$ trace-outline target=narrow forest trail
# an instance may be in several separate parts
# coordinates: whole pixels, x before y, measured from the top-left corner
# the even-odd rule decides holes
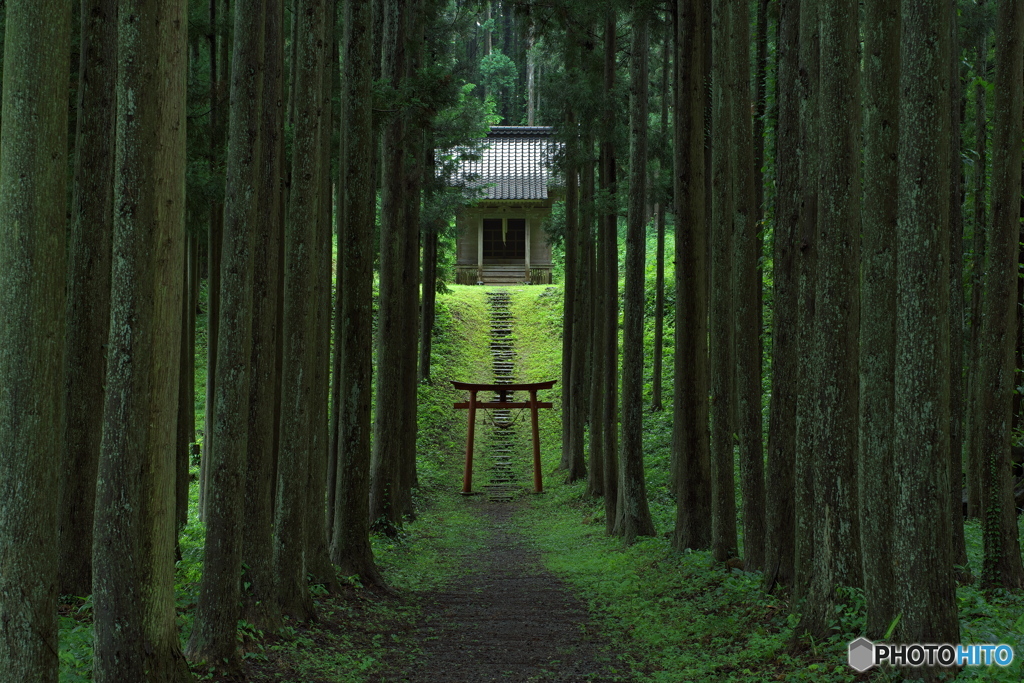
[[[403,647],[416,652],[405,669],[385,672],[382,680],[416,683],[481,683],[489,681],[611,682],[633,680],[610,648],[610,642],[598,632],[583,602],[559,578],[542,567],[540,554],[531,549],[514,519],[516,509],[528,503],[494,503],[478,497],[468,502],[479,525],[485,531],[483,547],[467,552],[460,559],[466,572],[446,587],[419,595],[423,616]]]
[[[583,599],[546,567],[517,516],[528,511],[533,499],[529,492],[529,421],[516,411],[488,409],[478,412],[473,490],[484,495],[460,496],[450,502],[462,513],[438,522],[454,526],[446,534],[474,540],[449,550],[457,570],[444,584],[408,596],[419,606],[420,617],[413,628],[394,645],[393,667],[382,672],[381,680],[429,683],[463,683],[547,681],[572,682],[628,681],[633,679],[592,620]],[[486,328],[455,331],[455,337],[485,343],[488,351],[474,356],[471,367],[460,368],[468,377],[500,384],[536,380],[537,360],[538,347],[560,344],[546,329],[531,329],[544,324],[520,307],[536,298],[516,289],[486,288]],[[484,403],[498,399],[496,394],[479,396]],[[480,318],[458,324],[480,326]]]

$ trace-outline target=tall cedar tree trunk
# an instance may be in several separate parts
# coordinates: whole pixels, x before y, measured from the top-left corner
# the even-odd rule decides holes
[[[864,209],[862,235],[861,290],[863,310],[860,322],[860,374],[859,489],[865,596],[867,603],[867,637],[880,641],[896,614],[897,595],[892,555],[894,521],[892,511],[896,493],[893,477],[894,383],[896,331],[896,254],[897,194],[893,192],[899,179],[900,27],[900,7],[889,0],[869,0],[865,6],[864,141]]]
[[[815,638],[827,633],[837,599],[836,586],[862,586],[857,490],[858,378],[859,279],[858,274],[860,225],[859,64],[857,5],[855,0],[825,0],[820,6],[820,123],[819,152],[823,163],[820,168],[818,216],[818,263],[816,288],[815,355],[809,360],[817,366],[814,489],[816,515],[814,577],[802,624]]]
[[[253,311],[249,391],[248,440],[242,547],[245,592],[243,604],[243,617],[259,629],[270,630],[280,624],[273,570],[273,481],[275,473],[275,397],[281,381],[277,359],[277,339],[279,331],[278,292],[281,280],[280,250],[282,246],[283,162],[283,4],[282,0],[265,0],[263,95],[261,102],[260,163],[257,185],[254,246]]]
[[[573,98],[566,98],[564,103],[565,129],[567,138],[565,142],[565,200],[563,316],[562,363],[562,454],[559,468],[568,470],[567,481],[571,483],[585,476],[585,466],[583,458],[583,425],[580,421],[582,398],[575,391],[579,388],[573,376],[574,366],[574,353],[578,351],[575,325],[582,320],[582,313],[576,310],[580,292],[579,281],[580,277],[579,202],[579,137],[576,104]],[[566,27],[565,68],[571,82],[579,78],[579,40],[574,27]],[[581,367],[577,364],[575,368],[579,378]]]
[[[955,0],[949,0],[952,6],[949,25],[950,34],[949,67],[950,91],[949,106],[950,112],[951,148],[949,154],[950,163],[949,198],[949,299],[950,437],[950,465],[949,484],[953,566],[960,568],[956,575],[958,582],[967,583],[972,581],[966,553],[966,542],[964,532],[963,494],[964,392],[963,354],[964,348],[963,226],[963,167],[961,156],[963,85],[958,21]]]
[[[332,78],[330,65],[335,64],[333,45],[335,41],[336,0],[326,0],[325,39],[322,49],[323,68],[318,96],[321,104],[318,129],[317,150],[319,169],[318,175],[321,191],[318,197],[316,246],[313,253],[314,296],[312,300],[315,305],[310,333],[315,342],[313,385],[315,410],[311,414],[311,443],[306,514],[306,553],[307,571],[312,583],[322,585],[330,592],[336,592],[339,587],[329,556],[329,541],[327,521],[327,500],[330,416],[328,411],[330,390],[331,340],[330,321],[331,317],[332,217],[332,188],[330,164],[332,112],[331,99]]]
[[[588,409],[585,399],[588,380],[588,357],[590,333],[590,273],[587,265],[590,228],[588,217],[594,213],[585,206],[587,200],[581,189],[587,184],[587,175],[593,176],[592,147],[588,150],[586,140],[592,140],[575,125],[577,113],[574,109],[570,114],[572,118],[569,128],[572,141],[569,147],[573,153],[571,177],[567,185],[566,211],[567,241],[572,239],[574,256],[573,281],[566,286],[572,286],[574,303],[572,324],[570,385],[564,389],[571,397],[568,405],[570,412],[570,455],[568,483],[587,477],[584,440]],[[586,77],[583,64],[585,47],[582,36],[580,41],[574,41],[573,55],[581,81]],[[574,190],[573,219],[570,224],[569,213],[570,191]]]
[[[328,190],[332,197],[335,222],[333,237],[336,259],[333,265],[333,272],[335,280],[330,337],[329,342],[331,350],[330,401],[330,419],[328,427],[328,465],[326,481],[327,491],[327,503],[326,526],[328,541],[332,540],[333,521],[335,514],[338,455],[338,443],[340,416],[341,370],[342,366],[341,351],[341,331],[343,288],[343,269],[339,260],[343,254],[344,232],[344,219],[342,205],[344,193],[344,171],[340,162],[343,133],[341,126],[341,72],[343,67],[341,47],[342,29],[334,20],[334,37],[331,42],[332,55],[328,71],[331,81],[331,98],[338,97],[339,107],[331,106],[331,138],[330,158],[338,158],[337,175],[333,180],[328,172]],[[338,145],[333,144],[334,132],[338,134]],[[340,6],[340,0],[335,0],[335,13]],[[330,201],[327,210],[330,218],[332,206]]]
[[[816,510],[814,506],[815,412],[814,392],[817,386],[817,372],[813,362],[817,267],[818,143],[818,117],[819,31],[817,2],[801,0],[799,24],[799,72],[800,135],[798,156],[800,167],[800,219],[797,236],[799,240],[798,275],[797,352],[799,359],[797,386],[795,472],[795,496],[796,538],[794,564],[794,599],[798,601],[807,595],[813,573]]]
[[[989,40],[990,30],[982,30],[977,47],[974,70],[977,81],[975,88],[975,138],[974,203],[972,253],[971,300],[970,317],[971,333],[968,342],[967,368],[968,376],[967,387],[968,415],[979,416],[978,389],[981,359],[980,338],[982,323],[982,295],[985,268],[988,146],[987,92]],[[973,418],[966,421],[966,484],[968,499],[968,517],[980,518],[984,508],[981,493],[983,471],[980,444],[979,419]],[[978,0],[979,7],[985,4],[985,0]]]
[[[224,209],[223,203],[216,201],[210,205],[210,218],[208,230],[208,257],[207,261],[208,281],[208,314],[206,408],[199,489],[199,516],[205,520],[206,489],[209,481],[209,457],[214,447],[213,430],[215,424],[217,351],[219,335]],[[210,171],[215,178],[224,172],[219,158],[220,150],[224,149],[228,118],[223,109],[228,42],[226,27],[223,34],[219,35],[219,26],[227,26],[226,0],[210,0],[209,8],[210,24],[209,42],[210,66]],[[218,22],[218,6],[226,7],[224,14]]]
[[[708,362],[708,216],[706,199],[705,150],[705,57],[709,18],[702,0],[678,0],[676,89],[675,98],[675,154],[674,185],[676,222],[675,235],[675,320],[689,322],[675,325],[673,427],[673,451],[677,508],[673,545],[677,549],[708,549],[711,543],[711,470],[708,422],[709,367]]]
[[[600,266],[602,255],[599,239],[603,215],[598,210],[596,201],[597,191],[597,174],[600,159],[594,159],[595,135],[591,129],[585,132],[585,144],[589,158],[585,168],[583,187],[585,223],[587,227],[587,268],[589,272],[589,283],[587,297],[590,318],[588,329],[589,336],[588,347],[589,368],[584,392],[587,397],[587,417],[590,429],[586,495],[600,497],[604,492],[604,427],[603,422],[605,369],[601,354],[604,329],[603,310],[603,280]],[[588,65],[592,70],[590,83],[599,84],[602,78],[602,61],[590,55]]]
[[[435,219],[423,225],[422,302],[421,306],[418,378],[420,382],[429,383],[433,332],[436,314],[437,274],[438,245],[441,222]],[[432,139],[429,135],[425,146],[426,162],[424,170],[424,180],[426,187],[424,204],[430,206],[436,175],[435,149]]]
[[[600,355],[604,368],[605,386],[603,416],[601,421],[604,481],[603,485],[606,533],[613,533],[617,515],[619,480],[617,430],[618,418],[618,250],[616,202],[617,176],[615,149],[615,102],[613,97],[616,66],[616,32],[617,10],[609,8],[605,17],[604,38],[605,55],[604,64],[604,97],[605,115],[601,131],[601,189],[609,198],[608,208],[600,221],[600,239],[603,258],[599,266],[602,272],[604,310],[602,312],[604,336],[600,344]]]
[[[430,123],[419,109],[413,108],[407,117],[406,144],[408,155],[403,195],[407,236],[401,243],[401,291],[404,313],[401,319],[402,359],[402,393],[404,400],[399,403],[403,413],[402,423],[406,425],[401,434],[401,460],[399,476],[399,504],[403,518],[413,519],[415,515],[412,499],[412,489],[417,486],[416,447],[418,426],[417,413],[417,366],[418,356],[420,257],[420,213],[424,159],[424,132]],[[407,47],[406,78],[414,79],[422,61],[424,39],[423,0],[407,0],[405,12]]]
[[[996,27],[996,83],[993,121],[992,212],[987,243],[983,309],[979,347],[980,371],[978,379],[979,440],[982,469],[982,500],[984,504],[984,553],[982,584],[987,587],[1004,587],[1011,590],[1024,587],[1024,569],[1022,565],[1010,459],[1010,431],[1014,382],[1016,331],[1016,274],[1019,236],[1019,213],[1022,119],[1022,88],[1021,75],[1024,63],[1024,7],[1013,0],[1001,0]]]
[[[189,474],[192,444],[195,439],[195,307],[190,305],[192,300],[191,285],[192,281],[191,270],[194,266],[192,255],[195,238],[186,228],[184,239],[183,279],[182,288],[181,334],[179,352],[179,374],[175,458],[175,517],[176,539],[175,559],[181,559],[180,544],[180,534],[188,522],[188,514],[190,479]]]
[[[730,111],[733,208],[733,285],[735,301],[735,371],[737,424],[744,537],[745,568],[749,571],[762,569],[764,565],[764,537],[765,493],[761,420],[760,283],[758,232],[758,207],[754,205],[754,165],[750,94],[749,3],[745,0],[731,0],[729,25],[731,46],[729,60],[731,90],[735,99]]]
[[[731,269],[733,204],[729,128],[732,93],[729,86],[729,4],[722,2],[713,4],[712,23],[712,52],[713,125],[716,137],[712,145],[711,307],[710,326],[712,521],[712,552],[716,561],[723,562],[737,554],[737,542],[735,499],[731,389],[733,374],[733,304]]]
[[[405,346],[412,341],[400,337],[405,330],[404,317],[403,244],[414,237],[407,224],[403,194],[406,171],[405,113],[392,113],[383,131],[383,185],[381,193],[380,228],[380,282],[377,342],[377,378],[375,404],[370,499],[370,519],[377,530],[393,535],[402,524],[401,492],[401,472],[403,465],[403,431],[409,427],[402,422],[406,414],[399,403],[413,398],[406,395],[403,378]],[[406,11],[409,0],[385,0],[382,76],[393,88],[400,88],[406,77]]]
[[[652,536],[655,531],[648,505],[643,460],[643,338],[645,258],[646,248],[644,210],[646,195],[646,174],[648,127],[649,36],[653,10],[645,4],[634,7],[632,19],[633,38],[630,65],[630,178],[627,219],[622,369],[622,432],[619,480],[620,484],[615,533],[623,536],[627,544],[633,543],[637,536]]]
[[[595,464],[593,445],[599,417],[594,413],[595,401],[592,393],[595,368],[597,362],[594,358],[594,329],[597,325],[594,316],[597,310],[594,299],[595,283],[594,256],[597,248],[594,239],[596,174],[594,152],[594,131],[590,125],[583,130],[583,163],[580,167],[580,237],[583,248],[581,259],[585,275],[581,300],[584,305],[584,335],[581,341],[586,359],[580,384],[580,395],[588,397],[580,401],[580,419],[590,427],[590,467],[586,467],[587,477],[587,496],[600,496],[604,481],[603,463]],[[594,64],[594,39],[588,38],[585,44],[587,74],[591,83],[600,83],[600,75],[595,75],[590,69]],[[587,462],[587,446],[584,445],[583,462]],[[588,34],[596,34],[592,26]]]
[[[321,108],[320,94],[325,53],[325,4],[314,0],[300,0],[296,20],[299,24],[296,75],[294,87],[296,132],[292,148],[292,186],[290,191],[285,241],[284,286],[284,352],[282,370],[282,407],[276,505],[274,558],[278,600],[283,614],[303,621],[313,616],[313,606],[306,579],[307,565],[304,555],[306,543],[306,515],[309,504],[308,477],[313,441],[311,433],[315,423],[311,411],[320,408],[314,401],[313,361],[318,340],[310,334],[315,310],[314,289],[317,264],[313,252],[320,248],[317,237],[321,193],[318,128]]]
[[[186,151],[185,106],[187,57],[186,4],[183,0],[120,0],[118,26],[117,114],[110,330],[103,435],[98,482],[93,554],[93,588],[95,639],[94,679],[102,683],[128,680],[191,681],[192,676],[180,649],[174,602],[174,462],[183,249]]]
[[[662,389],[663,379],[664,331],[665,257],[665,224],[667,205],[669,197],[660,180],[664,171],[669,168],[668,102],[670,97],[669,84],[669,74],[671,70],[671,58],[670,47],[674,45],[673,24],[666,21],[663,42],[663,53],[661,91],[660,147],[657,153],[659,161],[659,181],[657,191],[656,218],[656,266],[654,346],[652,380],[652,411],[663,411]]]
[[[116,56],[116,0],[91,0],[81,3],[80,58],[73,197],[69,237],[66,318],[66,354],[64,374],[64,416],[58,490],[58,593],[83,597],[91,592],[92,530],[96,480],[102,428],[103,385],[106,365],[104,350],[109,324],[114,138]]]
[[[206,531],[202,577],[193,629],[185,653],[192,662],[211,662],[233,674],[240,671],[236,634],[239,612],[242,559],[242,519],[248,446],[252,308],[253,253],[257,199],[255,195],[259,168],[264,35],[263,30],[264,0],[236,0],[234,18],[234,51],[232,66],[226,170],[220,316],[215,400],[218,407],[210,430],[220,447],[209,454],[205,514]]]
[[[344,150],[341,159],[346,194],[343,199],[344,250],[338,254],[344,281],[341,336],[342,356],[341,417],[339,428],[339,460],[331,558],[343,576],[358,575],[364,585],[382,585],[383,581],[374,563],[369,539],[370,521],[367,504],[370,487],[371,426],[372,272],[375,199],[373,170],[374,144],[371,91],[372,85],[373,3],[359,0],[345,0],[344,73],[342,100],[344,111]]]
[[[0,323],[0,382],[4,397],[0,404],[0,568],[0,669],[10,681],[56,681],[58,676],[56,602],[58,593],[57,506],[60,436],[64,389],[61,379],[65,342],[65,262],[67,130],[71,7],[61,0],[15,0],[7,6],[3,82],[4,127],[0,147]]]
[[[899,83],[899,174],[898,191],[896,329],[892,471],[896,493],[891,557],[907,559],[895,564],[896,613],[902,614],[895,635],[897,642],[950,643],[960,642],[951,549],[949,465],[949,241],[950,87],[950,3],[925,0],[902,0],[902,48]],[[943,669],[937,666],[914,669],[910,677],[938,682]],[[1013,174],[1019,178],[1019,154]],[[1017,78],[1019,83],[1021,62],[1017,61]],[[871,476],[887,476],[876,470]]]
[[[798,59],[799,55],[800,0],[781,0],[778,26],[777,81],[778,120],[775,151],[776,191],[773,264],[773,303],[771,387],[766,473],[765,589],[771,591],[776,584],[791,586],[794,579],[796,406],[801,361],[798,346],[799,246],[800,203]]]

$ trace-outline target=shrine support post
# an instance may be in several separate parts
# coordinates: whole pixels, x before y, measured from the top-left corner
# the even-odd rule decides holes
[[[472,474],[475,424],[475,418],[477,390],[471,389],[468,408],[469,417],[465,469],[462,494],[470,494],[472,487]]]
[[[530,405],[532,429],[533,453],[534,481],[534,493],[542,493],[542,482],[539,435],[538,412],[537,389],[530,389]]]

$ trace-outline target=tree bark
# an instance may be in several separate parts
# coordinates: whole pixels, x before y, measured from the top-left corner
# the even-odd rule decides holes
[[[815,445],[815,404],[813,398],[817,382],[816,369],[813,364],[817,266],[818,143],[818,88],[820,39],[817,2],[800,2],[799,68],[800,144],[798,156],[800,167],[800,216],[798,228],[798,279],[797,352],[800,359],[797,381],[795,474],[795,501],[796,533],[793,598],[798,601],[806,597],[813,574],[815,542],[814,471]]]
[[[604,311],[602,311],[604,336],[600,346],[605,372],[605,391],[602,424],[605,515],[606,533],[613,533],[617,515],[619,482],[617,425],[619,417],[618,406],[618,249],[616,201],[617,185],[617,168],[615,150],[614,86],[616,69],[616,32],[617,10],[609,8],[605,17],[604,38],[605,55],[604,64],[604,103],[606,112],[601,130],[601,188],[609,197],[608,209],[601,220],[599,237],[604,256],[600,267],[602,271]]]
[[[749,96],[743,96],[750,91],[749,8],[747,0],[733,0],[730,6],[730,89],[736,99],[730,111],[732,170],[733,285],[735,301],[735,369],[737,425],[742,496],[745,568],[749,571],[762,569],[764,565],[764,538],[765,492],[761,421],[760,282],[758,236],[758,219],[759,207],[755,205],[752,124]]]
[[[891,556],[908,560],[895,563],[896,603],[885,617],[901,614],[896,633],[898,642],[953,643],[960,641],[951,547],[949,465],[949,277],[950,81],[951,3],[902,0],[902,48],[899,88],[899,177],[898,192],[896,330],[892,470],[896,492]],[[912,669],[910,677],[933,681],[946,680],[939,666]],[[1021,62],[1017,60],[1017,79],[1019,84]],[[1019,178],[1019,153],[1014,175]],[[1017,108],[1018,138],[1021,109]]]
[[[577,304],[582,305],[577,299],[580,293],[579,281],[580,277],[579,202],[579,134],[575,101],[566,101],[565,106],[565,158],[564,167],[565,187],[564,274],[562,360],[562,454],[559,468],[568,470],[567,482],[571,483],[586,475],[582,448],[583,440],[583,425],[579,420],[582,400],[575,393],[580,375],[579,359],[574,356],[580,345],[576,338],[575,326],[583,317],[582,311],[577,311]],[[571,80],[579,75],[578,39],[574,27],[566,27],[565,68]],[[574,363],[577,376],[573,377]]]
[[[187,54],[186,3],[182,0],[121,0],[118,11],[117,115],[110,329],[103,435],[98,482],[93,554],[93,588],[95,639],[94,680],[104,682],[133,680],[192,681],[192,676],[180,648],[174,605],[174,458],[179,370],[185,183],[185,109]]]
[[[57,520],[58,462],[53,455],[61,450],[60,432],[54,427],[62,422],[64,388],[61,379],[65,345],[65,256],[68,93],[71,4],[60,0],[14,0],[7,4],[3,78],[4,125],[0,148],[0,355],[0,437],[0,612],[0,669],[9,680],[57,681]]]
[[[584,399],[588,380],[588,358],[590,334],[590,273],[587,265],[590,228],[587,219],[593,215],[592,209],[588,210],[582,190],[587,185],[587,177],[593,178],[592,143],[589,150],[585,141],[593,139],[584,134],[577,135],[575,128],[572,133],[575,137],[571,147],[577,157],[571,162],[573,177],[568,184],[571,189],[575,185],[575,208],[571,237],[567,234],[567,241],[572,238],[574,258],[574,276],[572,284],[574,304],[572,326],[570,384],[567,388],[570,399],[568,406],[571,413],[570,422],[570,457],[567,481],[572,482],[586,478],[587,473],[584,444],[588,407]],[[567,207],[570,200],[567,188]]]
[[[201,519],[205,519],[206,490],[209,478],[208,460],[213,448],[213,427],[215,423],[216,393],[217,343],[219,337],[222,245],[223,239],[224,207],[222,201],[214,201],[210,207],[210,219],[208,231],[208,299],[206,408],[205,412],[199,492],[199,514]],[[210,151],[209,162],[211,174],[217,178],[223,171],[220,155],[225,143],[226,125],[227,120],[222,107],[224,96],[223,75],[227,68],[226,44],[227,35],[218,35],[217,5],[227,0],[210,0],[209,8],[210,22],[209,44],[210,78]]]
[[[313,381],[313,410],[311,414],[311,441],[306,510],[306,553],[307,571],[312,583],[321,585],[329,592],[336,592],[339,587],[329,556],[329,539],[327,521],[327,501],[330,415],[328,410],[330,393],[331,343],[332,192],[330,151],[332,138],[331,73],[336,16],[335,0],[326,0],[324,40],[321,46],[322,71],[319,92],[320,110],[317,138],[317,156],[320,193],[317,198],[316,239],[313,255],[313,311],[310,333],[315,342]]]
[[[373,2],[347,0],[345,4],[345,64],[343,98],[345,133],[342,160],[346,192],[344,199],[344,253],[338,255],[344,271],[342,323],[342,415],[339,438],[339,460],[331,558],[342,576],[358,575],[364,585],[382,585],[383,581],[375,565],[369,540],[370,520],[367,503],[370,489],[371,424],[372,272],[375,200],[373,164],[366,162],[374,156],[371,92],[372,88]]]
[[[663,380],[665,284],[665,227],[667,204],[669,198],[659,182],[656,206],[656,273],[655,296],[655,318],[651,408],[655,411],[663,410],[662,388]],[[671,69],[670,45],[674,45],[673,25],[667,22],[664,38],[661,90],[661,117],[660,136],[664,142],[657,152],[660,170],[666,169],[669,165],[667,142],[669,138],[668,126],[669,76]]]
[[[259,157],[264,36],[263,31],[264,0],[237,0],[234,18],[234,53],[232,67],[226,178],[217,373],[215,377],[215,423],[209,426],[215,441],[222,445],[209,455],[205,513],[206,531],[201,582],[194,625],[185,653],[192,662],[210,662],[232,674],[240,672],[236,635],[239,610],[242,561],[242,518],[248,449],[250,383],[254,225],[256,217],[256,183],[261,161]]]
[[[688,321],[675,326],[673,424],[673,454],[676,464],[675,482],[677,510],[673,546],[677,549],[708,549],[711,544],[711,470],[708,422],[709,367],[707,335],[708,329],[708,296],[707,275],[708,220],[705,187],[705,45],[709,21],[702,0],[678,0],[677,57],[675,107],[675,210],[676,216],[675,253],[676,321]]]
[[[313,606],[306,579],[307,564],[305,560],[308,496],[308,475],[313,441],[310,435],[314,422],[310,411],[314,409],[313,359],[317,340],[311,336],[310,318],[315,316],[313,293],[316,263],[311,253],[318,248],[317,229],[321,193],[318,128],[321,104],[319,97],[322,81],[325,15],[323,2],[300,0],[297,18],[299,39],[294,90],[296,125],[292,151],[292,187],[290,191],[285,240],[284,289],[284,342],[281,428],[276,497],[274,557],[278,599],[282,613],[302,621],[313,616]]]
[[[114,138],[116,59],[116,0],[93,0],[82,3],[74,190],[69,237],[66,320],[66,354],[64,374],[64,416],[58,490],[58,593],[85,597],[91,592],[92,531],[96,481],[102,429],[103,384],[106,366],[104,351],[109,325]]]
[[[775,166],[777,191],[774,222],[772,356],[767,463],[765,563],[765,589],[771,591],[776,584],[791,586],[794,579],[796,406],[801,361],[798,344],[799,250],[801,198],[799,146],[800,142],[799,73],[800,0],[783,0],[780,6],[777,63],[778,124],[776,128]]]
[[[710,329],[711,399],[712,546],[713,558],[721,563],[737,555],[737,542],[736,524],[731,389],[733,374],[734,331],[732,326],[734,306],[731,271],[733,206],[729,127],[732,94],[729,85],[729,4],[714,2],[712,16],[712,53],[713,126],[717,137],[712,146],[711,305]]]
[[[646,198],[646,180],[649,70],[648,57],[651,11],[647,6],[641,5],[634,8],[632,19],[633,40],[630,63],[630,179],[628,202],[624,308],[622,371],[622,434],[619,477],[620,485],[615,534],[623,536],[627,544],[632,544],[638,536],[652,536],[655,531],[648,505],[643,460],[643,337],[645,257],[646,250],[644,205]]]
[[[404,113],[393,113],[384,127],[382,164],[384,182],[381,193],[380,234],[380,283],[377,342],[377,377],[371,471],[370,518],[376,529],[394,535],[402,525],[401,488],[403,430],[410,427],[402,422],[406,415],[399,403],[406,399],[403,372],[406,341],[400,337],[404,330],[403,243],[413,237],[406,222],[404,198],[406,166],[404,145],[406,125]],[[382,77],[394,88],[400,88],[405,79],[407,66],[405,30],[407,0],[386,0]]]
[[[949,156],[949,220],[950,224],[948,248],[950,268],[948,285],[949,289],[950,445],[950,465],[949,480],[952,541],[952,563],[958,568],[954,575],[960,583],[970,583],[972,579],[967,557],[964,532],[963,493],[964,402],[964,313],[963,260],[963,165],[961,159],[963,84],[961,63],[963,54],[960,44],[956,1],[949,0],[951,5],[949,27],[950,35],[949,66],[950,96],[949,100],[951,141]]]
[[[999,5],[996,27],[996,84],[993,122],[992,213],[988,232],[982,318],[979,344],[980,372],[978,377],[979,441],[982,470],[982,498],[985,508],[983,528],[984,554],[982,580],[984,587],[1024,588],[1024,568],[1022,564],[1010,461],[1010,431],[1015,369],[1017,252],[1020,234],[1019,219],[1022,118],[1022,88],[1021,75],[1024,64],[1024,7],[1011,0],[1002,0]]]
[[[281,106],[283,89],[283,0],[265,0],[263,95],[261,102],[260,167],[256,185],[258,189],[255,219],[252,342],[251,347],[248,424],[248,455],[246,471],[242,552],[246,590],[243,597],[243,617],[259,629],[271,630],[280,624],[273,572],[273,481],[275,473],[275,398],[281,382],[277,357],[277,346],[279,310],[277,293],[280,286],[282,265],[280,257],[282,224],[280,219],[283,200],[283,111]]]
[[[897,194],[892,191],[899,181],[900,93],[900,7],[885,0],[871,0],[865,5],[864,150],[864,209],[862,235],[861,294],[863,309],[860,324],[860,408],[859,449],[860,537],[863,555],[865,597],[867,602],[867,637],[880,641],[896,614],[898,597],[892,555],[894,515],[892,506],[897,494],[893,481],[894,433],[894,375],[896,359],[896,292],[893,287],[896,276]]]
[[[827,633],[837,599],[836,586],[862,586],[857,489],[858,346],[859,310],[858,279],[860,221],[859,64],[857,5],[855,0],[826,0],[820,6],[820,124],[819,151],[822,161],[820,170],[817,230],[819,236],[815,318],[815,355],[811,360],[817,367],[818,375],[814,394],[816,422],[814,480],[816,519],[813,579],[802,626],[816,638]]]
[[[987,90],[985,82],[988,78],[989,30],[984,30],[976,48],[975,75],[977,82],[975,88],[975,143],[974,200],[971,289],[972,297],[970,313],[971,329],[968,362],[968,399],[971,407],[967,414],[975,416],[979,415],[978,393],[981,357],[980,338],[982,323],[982,297],[985,268],[988,146]],[[980,446],[979,419],[975,418],[967,421],[966,477],[968,500],[968,517],[980,518],[985,507],[981,493],[983,470]],[[979,7],[984,4],[986,0],[978,0]]]

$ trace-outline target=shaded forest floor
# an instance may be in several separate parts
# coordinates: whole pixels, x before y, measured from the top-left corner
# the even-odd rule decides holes
[[[900,677],[889,669],[858,676],[846,664],[846,643],[862,634],[865,604],[861,591],[849,590],[834,620],[834,636],[816,643],[794,638],[795,617],[785,596],[763,594],[761,573],[726,569],[704,552],[675,552],[665,534],[674,526],[675,504],[668,490],[672,411],[644,412],[645,454],[649,502],[659,535],[627,547],[605,534],[603,501],[586,496],[584,482],[566,484],[558,471],[560,428],[560,385],[540,397],[556,404],[540,416],[545,495],[529,496],[528,420],[519,420],[515,440],[522,448],[511,455],[523,487],[511,503],[495,504],[458,495],[465,444],[466,414],[450,407],[464,397],[448,381],[489,382],[486,287],[452,287],[452,294],[439,297],[433,383],[419,386],[418,486],[414,492],[418,514],[396,539],[373,538],[376,558],[393,592],[383,595],[348,581],[341,594],[329,595],[314,585],[318,620],[308,624],[289,623],[278,633],[264,633],[241,621],[239,635],[249,680],[256,682],[345,683],[368,681],[637,681],[667,683],[682,681],[895,681]],[[560,378],[561,288],[555,287],[510,288],[515,319],[516,381],[533,382]],[[964,670],[956,680],[1020,681],[1024,656],[1024,596],[1012,594],[985,595],[972,585],[958,590],[962,643],[1008,642],[1018,654],[1011,668]],[[65,598],[61,611],[61,682],[91,679],[91,601]],[[193,516],[183,535],[176,587],[182,638],[189,636],[201,572],[203,527]],[[977,521],[966,524],[969,558],[975,575],[980,570],[981,536]],[[204,326],[197,346],[197,412],[202,415],[205,378]],[[484,464],[478,460],[475,481],[485,481]],[[217,679],[197,670],[199,680]]]
[[[513,520],[513,503],[492,504],[477,498],[471,504],[475,523],[485,531],[481,547],[465,552],[461,559],[465,575],[438,590],[419,594],[423,612],[404,649],[415,650],[415,657],[387,668],[382,675],[383,680],[416,683],[470,683],[490,681],[556,681],[560,682],[632,680],[616,657],[609,641],[594,624],[584,603],[557,577],[541,565],[536,551],[526,546],[521,529]]]

